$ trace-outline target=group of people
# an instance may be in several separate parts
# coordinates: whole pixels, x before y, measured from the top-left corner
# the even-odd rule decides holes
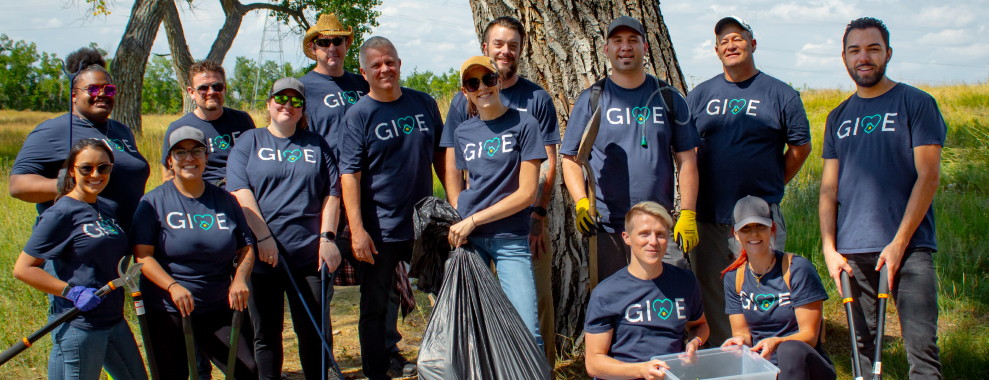
[[[559,155],[563,181],[574,202],[578,230],[590,238],[592,292],[585,327],[587,374],[601,378],[663,378],[665,364],[650,357],[722,345],[746,345],[780,366],[785,379],[835,378],[833,366],[821,347],[822,303],[828,297],[811,262],[785,252],[786,225],[779,207],[786,183],[794,178],[812,149],[809,125],[797,90],[755,68],[753,30],[738,18],[726,17],[715,25],[715,51],[725,71],[697,86],[687,97],[644,70],[647,29],[636,19],[622,15],[608,25],[603,49],[612,73],[579,95],[561,140],[552,96],[517,72],[527,38],[523,24],[510,16],[494,19],[483,31],[480,54],[460,66],[461,87],[444,121],[432,96],[400,85],[402,62],[394,45],[385,37],[370,37],[359,47],[360,75],[343,70],[354,31],[327,13],[303,36],[303,52],[317,64],[306,76],[276,80],[267,97],[268,127],[256,128],[249,114],[222,106],[227,89],[223,67],[207,60],[191,65],[187,91],[197,108],[168,126],[162,145],[163,184],[144,195],[150,170],[128,127],[110,119],[116,88],[98,52],[85,48],[69,56],[66,66],[82,68],[72,78],[72,113],[42,123],[29,135],[15,162],[9,183],[12,196],[38,204],[40,217],[14,268],[14,276],[52,296],[52,317],[76,306],[83,314],[54,331],[48,377],[96,379],[102,366],[115,378],[147,378],[134,338],[123,318],[123,296],[119,291],[101,299],[93,292],[116,275],[118,261],[131,254],[141,264],[149,334],[143,338],[163,379],[189,377],[182,324],[191,317],[196,343],[194,355],[208,377],[209,361],[240,378],[279,379],[282,373],[284,300],[287,296],[305,378],[324,379],[332,338],[328,317],[334,275],[343,265],[355,270],[360,287],[359,333],[363,374],[371,379],[413,376],[417,369],[398,350],[397,316],[404,272],[413,252],[413,205],[431,193],[434,169],[462,220],[449,228],[450,247],[470,244],[486,262],[494,263],[502,289],[551,364],[555,359],[551,252],[545,226]],[[843,271],[853,274],[856,295],[875,296],[879,267],[888,264],[913,378],[941,377],[936,340],[936,286],[931,257],[936,248],[931,201],[936,190],[945,126],[933,97],[884,76],[891,53],[888,31],[879,19],[852,20],[844,32],[842,56],[858,90],[829,115],[824,141],[820,210],[824,254],[833,280]],[[234,311],[245,311],[251,326],[236,348],[228,344]],[[870,337],[876,319],[857,317],[859,336]],[[866,302],[855,312],[867,317],[876,313]],[[236,368],[227,368],[227,353],[236,353]]]

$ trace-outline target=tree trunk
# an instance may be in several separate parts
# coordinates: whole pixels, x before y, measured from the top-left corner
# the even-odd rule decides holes
[[[164,5],[164,25],[171,55],[173,70],[179,86],[183,91],[183,112],[186,113],[193,111],[195,104],[187,93],[185,93],[185,89],[191,85],[191,79],[188,74],[189,68],[193,64],[194,60],[189,49],[184,33],[178,10],[174,2],[170,2]]]
[[[525,25],[528,35],[520,62],[520,74],[544,87],[554,99],[562,134],[565,130],[573,101],[581,92],[607,73],[608,60],[602,54],[607,26],[616,16],[627,15],[640,19],[646,29],[649,48],[645,56],[647,72],[667,81],[685,93],[686,86],[657,2],[630,0],[470,0],[476,30],[480,40],[487,22],[499,16],[513,16]],[[582,330],[589,293],[589,278],[587,270],[587,243],[576,231],[573,219],[573,203],[558,173],[552,203],[549,209],[549,229],[554,270],[553,280],[558,353],[576,353],[582,342]]]
[[[141,117],[141,93],[143,86],[144,74],[152,45],[154,41],[163,17],[163,3],[170,0],[137,0],[133,6],[129,20],[111,65],[111,73],[119,89],[113,115],[115,119],[129,126],[137,133],[142,132]]]

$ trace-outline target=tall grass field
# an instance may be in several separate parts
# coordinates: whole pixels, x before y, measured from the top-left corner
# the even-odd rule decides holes
[[[922,87],[936,98],[948,125],[947,141],[943,152],[941,184],[934,202],[939,250],[934,256],[940,287],[937,307],[940,311],[939,342],[945,379],[989,379],[989,251],[989,125],[989,84],[983,84]],[[42,293],[14,279],[11,272],[14,261],[30,235],[36,212],[34,206],[10,197],[7,188],[11,166],[26,135],[38,124],[56,114],[32,112],[0,111],[0,215],[0,351],[46,323],[47,299]],[[851,378],[850,347],[844,312],[834,286],[828,278],[820,249],[817,209],[818,193],[822,162],[820,156],[824,124],[828,112],[850,94],[835,90],[809,90],[802,94],[812,128],[814,151],[797,177],[789,184],[783,206],[788,226],[788,250],[811,258],[824,279],[830,298],[825,304],[827,332],[826,347],[839,372],[839,379]],[[22,379],[45,378],[50,339],[46,337],[0,369],[0,379]],[[160,184],[160,166],[155,164],[160,156],[162,134],[169,123],[179,115],[146,115],[144,119],[144,133],[138,137],[139,149],[153,165],[148,190]],[[887,319],[883,366],[887,379],[907,379],[908,367],[899,328],[895,305],[891,305]],[[586,378],[581,358],[563,358],[555,374],[559,379]],[[359,353],[359,346],[345,346],[334,349],[338,354]],[[257,125],[265,125],[263,115],[254,114]],[[343,312],[357,314],[357,306],[350,306]],[[421,335],[424,323],[416,325]],[[439,101],[442,106],[450,103],[448,99]]]

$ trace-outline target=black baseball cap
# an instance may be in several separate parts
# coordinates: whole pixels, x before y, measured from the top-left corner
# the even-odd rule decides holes
[[[629,16],[620,16],[614,20],[609,24],[607,33],[606,37],[610,37],[618,29],[624,27],[629,28],[636,32],[641,36],[645,36],[644,28],[640,22],[636,19]]]
[[[735,25],[742,29],[746,31],[751,35],[754,34],[750,26],[742,20],[734,16],[729,16],[721,19],[716,23],[714,30],[716,36],[720,34],[724,27],[728,25]]]

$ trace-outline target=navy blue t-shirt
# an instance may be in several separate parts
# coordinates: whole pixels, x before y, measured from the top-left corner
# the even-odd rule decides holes
[[[413,240],[413,228],[412,215],[415,203],[421,199],[432,194],[432,165],[435,153],[440,151],[439,142],[443,127],[436,101],[426,93],[402,87],[400,99],[390,102],[381,102],[369,97],[364,97],[348,111],[345,117],[345,129],[341,147],[340,170],[342,174],[361,173],[361,213],[364,227],[374,241],[395,242]]]
[[[766,338],[773,337],[785,337],[799,332],[799,327],[793,308],[819,301],[827,300],[828,296],[813,264],[804,257],[794,255],[790,268],[790,288],[785,282],[782,271],[783,252],[775,251],[776,262],[773,268],[758,281],[746,265],[743,271],[745,276],[741,292],[736,292],[736,271],[730,271],[725,274],[723,279],[725,299],[725,311],[726,315],[743,314],[751,333],[753,345]]]
[[[551,98],[547,92],[538,85],[520,76],[513,86],[500,90],[500,97],[504,105],[529,114],[537,120],[544,145],[560,144],[560,136],[556,110]],[[462,92],[457,92],[451,102],[445,122],[440,147],[455,147],[453,133],[461,124],[467,120],[467,99]]]
[[[216,183],[226,177],[226,171],[227,159],[231,150],[240,134],[255,127],[254,121],[248,113],[224,107],[222,116],[215,120],[207,121],[200,118],[194,113],[190,112],[169,125],[164,135],[162,151],[161,164],[165,166],[168,153],[168,136],[176,129],[183,126],[192,126],[202,131],[207,139],[208,158],[203,178],[207,182]]]
[[[662,275],[654,279],[644,281],[632,275],[627,268],[620,270],[600,283],[592,292],[587,311],[584,330],[589,333],[603,333],[613,329],[613,335],[609,355],[622,362],[644,362],[655,356],[683,352],[685,348],[686,323],[699,320],[703,315],[700,286],[692,272],[664,263]]]
[[[146,182],[150,174],[150,168],[148,163],[138,150],[138,146],[131,130],[125,125],[113,120],[100,124],[95,124],[72,114],[72,134],[73,144],[81,139],[96,138],[107,142],[114,154],[114,166],[108,183],[100,195],[117,203],[117,220],[125,228],[129,226],[138,202],[143,194]],[[27,137],[15,160],[11,174],[34,174],[49,178],[57,178],[59,170],[68,156],[70,148],[67,141],[69,113],[41,123]],[[50,201],[37,204],[39,214],[52,205]]]
[[[917,179],[913,148],[925,145],[944,145],[946,133],[946,125],[935,100],[929,94],[906,84],[899,83],[880,97],[866,99],[854,94],[832,111],[827,118],[822,155],[823,159],[837,159],[839,164],[837,200],[838,205],[836,247],[838,252],[845,254],[879,252],[892,241],[901,222],[913,187]],[[911,239],[908,248],[922,248],[937,249],[933,208],[930,207]]]
[[[355,104],[362,97],[369,92],[369,86],[362,75],[346,72],[340,77],[335,77],[311,71],[298,79],[305,85],[305,96],[307,100],[306,113],[310,130],[325,138],[337,159],[339,154],[339,142],[341,138],[340,132],[343,118],[347,110]]]
[[[226,189],[231,192],[242,189],[250,189],[254,194],[263,217],[280,249],[293,268],[316,266],[318,249],[318,235],[321,231],[321,217],[323,201],[328,196],[339,196],[339,177],[336,163],[324,139],[310,131],[300,130],[287,138],[276,137],[265,127],[244,132],[229,157]],[[272,266],[257,259],[254,266],[254,272],[270,272]]]
[[[116,206],[110,201],[99,199],[96,204],[91,204],[65,196],[43,211],[23,251],[33,257],[51,261],[51,267],[56,277],[74,286],[100,288],[118,277],[117,268],[120,259],[128,254],[128,237],[115,218]],[[82,313],[70,322],[73,327],[89,330],[107,328],[122,320],[124,295],[122,291],[115,291],[108,294],[95,309]],[[54,295],[50,314],[58,315],[74,307],[73,301]]]
[[[169,275],[192,293],[195,304],[194,313],[204,313],[228,308],[228,291],[234,271],[233,265],[237,251],[252,242],[251,231],[247,224],[241,207],[234,196],[219,187],[206,183],[205,191],[197,198],[190,198],[180,193],[171,180],[144,195],[135,214],[136,223],[131,233],[133,245],[153,245],[155,258]],[[144,278],[142,288],[146,303],[153,309],[177,312],[168,292]]]
[[[460,125],[454,133],[456,144],[456,169],[467,171],[469,187],[460,193],[458,200],[458,211],[463,219],[493,205],[508,196],[519,188],[519,175],[522,162],[529,160],[542,160],[547,158],[542,138],[539,133],[539,123],[528,114],[509,108],[505,114],[493,120],[484,121],[477,117],[472,118]],[[505,238],[524,237],[529,235],[528,210],[524,210],[499,220],[479,226],[472,232],[472,236]]]
[[[668,209],[673,209],[674,183],[674,170],[673,153],[686,151],[695,148],[698,143],[697,131],[689,122],[689,110],[684,99],[678,95],[673,97],[677,115],[682,123],[670,119],[665,109],[664,101],[655,78],[648,75],[643,84],[634,89],[622,88],[607,78],[600,96],[601,118],[600,128],[590,154],[589,161],[596,179],[596,204],[605,230],[610,233],[624,231],[624,216],[633,204],[645,201],[656,201]],[[594,111],[590,105],[591,90],[587,89],[580,94],[571,113],[560,150],[563,155],[576,155],[587,123]]]
[[[720,74],[700,84],[690,92],[687,98],[694,124],[701,138],[698,153],[699,188],[697,206],[697,220],[711,223],[731,224],[734,206],[737,200],[748,195],[758,196],[770,203],[780,203],[784,195],[785,160],[784,153],[787,144],[798,146],[811,142],[809,123],[799,93],[784,82],[760,72],[750,79],[740,82],[730,82]]]

